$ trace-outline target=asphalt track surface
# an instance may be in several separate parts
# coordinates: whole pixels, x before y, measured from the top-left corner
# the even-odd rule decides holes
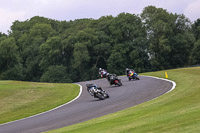
[[[37,133],[67,126],[78,123],[95,118],[111,113],[125,109],[155,98],[167,92],[172,88],[173,84],[170,82],[158,79],[143,76],[139,76],[141,80],[135,81],[128,81],[128,77],[118,77],[122,80],[123,86],[119,87],[115,86],[111,86],[106,79],[104,79],[89,81],[89,83],[93,83],[97,85],[102,87],[110,96],[110,98],[103,100],[99,100],[89,95],[89,94],[86,90],[86,82],[81,82],[78,84],[82,85],[83,89],[82,93],[78,99],[68,104],[57,109],[43,114],[13,122],[1,125],[0,126],[0,133]]]

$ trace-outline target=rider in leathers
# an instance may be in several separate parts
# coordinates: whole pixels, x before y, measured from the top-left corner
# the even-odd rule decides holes
[[[98,85],[87,83],[86,86],[87,86],[87,90],[91,96],[94,96],[94,89],[96,88],[103,91],[102,88],[97,86]]]
[[[132,69],[126,68],[126,71],[125,72],[127,76],[127,78],[130,71],[136,72]]]
[[[104,76],[106,76],[107,72],[105,69],[99,68],[99,75]]]
[[[114,80],[118,77],[117,76],[116,74],[108,74],[107,77],[107,79],[110,83],[110,85],[114,84]]]

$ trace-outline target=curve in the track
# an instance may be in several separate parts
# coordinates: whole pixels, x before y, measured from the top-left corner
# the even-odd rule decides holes
[[[86,82],[80,82],[79,84],[83,86],[83,91],[81,95],[78,99],[73,102],[51,111],[32,117],[20,120],[5,124],[0,125],[0,133],[37,133],[62,127],[85,121],[90,119],[98,117],[111,113],[122,110],[155,98],[171,90],[174,83],[150,77],[140,76],[141,80],[137,81],[128,81],[127,77],[123,76],[119,78],[123,79],[122,80],[123,86],[119,87],[114,86],[110,86],[106,79],[94,80],[88,82],[96,84],[106,90],[110,96],[110,98],[105,100],[101,100],[95,99],[88,94],[85,86]]]

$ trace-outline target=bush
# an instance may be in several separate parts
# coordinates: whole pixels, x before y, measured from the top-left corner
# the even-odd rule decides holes
[[[72,81],[68,75],[66,69],[67,68],[61,65],[57,65],[55,66],[50,66],[47,70],[41,77],[40,81],[43,82],[59,83],[72,82]]]

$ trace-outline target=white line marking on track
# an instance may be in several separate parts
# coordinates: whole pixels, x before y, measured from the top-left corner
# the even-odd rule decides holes
[[[11,123],[12,123],[26,119],[41,115],[42,114],[49,112],[50,112],[59,108],[61,108],[61,107],[66,105],[74,101],[79,98],[82,93],[82,86],[80,84],[74,83],[80,86],[80,91],[78,96],[74,99],[64,104],[52,109],[48,111],[43,112],[35,115],[24,118],[17,120],[1,124],[0,123],[0,127],[1,125],[5,125]],[[176,85],[176,83],[174,81],[162,78],[160,78],[152,76],[147,76],[141,75],[139,76],[149,77],[153,78],[167,81],[172,83],[173,85],[171,89],[165,93],[161,95],[163,95],[166,94],[170,92],[175,89]],[[161,96],[159,96],[157,97],[150,100],[153,100],[157,98]]]
[[[141,76],[154,78],[157,79],[164,80],[172,83],[173,85],[171,89],[165,93],[155,98],[151,99],[152,100],[153,100],[161,96],[170,92],[175,89],[176,85],[176,83],[174,81],[162,78],[151,76],[147,76],[141,75]],[[149,101],[150,101],[150,100],[149,99]]]
[[[16,120],[9,122],[1,124],[0,125],[0,126],[12,123],[23,120],[30,118],[32,118],[36,116],[38,116],[42,114],[47,113],[62,107],[74,101],[79,98],[82,93],[82,86],[80,84],[76,83],[73,83],[79,85],[80,87],[80,91],[77,97],[70,101],[66,103],[52,109],[38,114],[24,118],[17,120]]]

